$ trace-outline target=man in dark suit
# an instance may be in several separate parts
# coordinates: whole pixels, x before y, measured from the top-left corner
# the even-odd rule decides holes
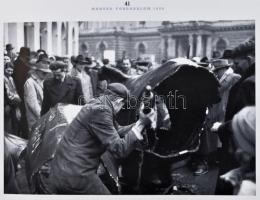
[[[124,134],[119,131],[117,124],[115,120],[115,116],[123,106],[129,93],[127,88],[123,85],[119,83],[112,83],[102,96],[93,99],[81,109],[81,110],[65,131],[64,135],[58,147],[54,158],[50,164],[50,173],[47,179],[48,193],[67,194],[110,194],[110,192],[102,182],[97,173],[98,168],[101,163],[101,157],[107,151],[112,154],[115,159],[125,157],[137,147],[141,145],[140,141],[144,139],[142,133],[143,128],[154,120],[155,113],[153,111],[146,115],[140,112],[139,120],[127,131]]]
[[[44,81],[43,90],[43,100],[41,112],[41,115],[44,115],[50,108],[55,106],[58,103],[79,104],[84,104],[84,100],[82,90],[82,86],[80,81],[81,80],[75,77],[72,77],[66,74],[68,66],[64,63],[60,61],[55,61],[50,65],[50,69],[51,69],[53,73],[53,77]]]

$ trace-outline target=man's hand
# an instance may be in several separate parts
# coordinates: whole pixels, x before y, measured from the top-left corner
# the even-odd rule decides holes
[[[142,111],[142,109],[139,114],[139,119],[133,127],[132,130],[135,134],[139,140],[143,140],[143,136],[142,134],[143,130],[145,127],[145,126],[150,124],[155,121],[156,117],[156,113],[154,109],[151,109],[151,112],[147,114],[144,114]]]
[[[154,109],[150,109],[152,110],[147,114],[144,114],[142,110],[140,110],[139,117],[140,122],[144,125],[145,125],[145,126],[150,124],[154,122],[156,118],[156,113]]]
[[[222,124],[221,122],[215,122],[211,128],[211,132],[217,132],[219,128]]]

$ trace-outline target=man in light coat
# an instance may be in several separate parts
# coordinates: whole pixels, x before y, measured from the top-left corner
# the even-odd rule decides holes
[[[30,132],[33,126],[40,117],[41,108],[43,99],[43,81],[50,75],[51,71],[49,68],[49,64],[48,63],[38,62],[30,75],[30,76],[27,80],[24,85],[24,101],[26,110],[26,114],[28,125],[29,130]]]

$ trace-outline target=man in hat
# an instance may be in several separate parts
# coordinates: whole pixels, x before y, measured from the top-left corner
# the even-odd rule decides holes
[[[84,68],[88,63],[84,58],[83,55],[78,55],[73,61],[74,64],[72,69],[71,71],[71,75],[79,78],[81,77],[81,74]]]
[[[23,87],[26,80],[28,76],[28,73],[30,69],[29,60],[30,62],[30,49],[26,47],[21,47],[19,55],[17,59],[14,63],[14,73],[13,75],[15,84],[16,84],[18,94],[22,99],[24,95],[23,92]]]
[[[208,108],[210,109],[206,118],[205,134],[203,135],[203,139],[198,153],[198,157],[196,160],[197,163],[193,165],[194,169],[194,174],[197,175],[205,174],[208,170],[208,164],[207,160],[209,159],[209,155],[217,152],[218,148],[221,144],[218,141],[217,135],[211,134],[211,128],[215,122],[223,123],[225,119],[226,108],[230,89],[240,78],[240,75],[234,73],[232,67],[231,69],[231,64],[229,64],[227,59],[217,59],[212,61],[212,64],[214,67],[213,73],[216,75],[218,79],[220,84],[219,91],[221,99],[222,100],[218,103]]]
[[[128,98],[129,92],[125,86],[119,83],[112,83],[102,96],[92,99],[89,103],[84,106],[67,128],[61,141],[57,149],[55,156],[50,164],[50,173],[48,177],[47,191],[51,193],[64,194],[110,194],[110,192],[102,182],[97,173],[98,168],[101,163],[101,158],[102,154],[108,151],[117,159],[125,157],[137,147],[141,145],[140,141],[143,140],[142,131],[146,125],[150,124],[154,119],[155,114],[154,110],[145,116],[141,111],[139,119],[136,123],[132,125],[128,132],[121,135],[119,134],[115,116],[121,109]]]
[[[76,77],[80,79],[81,81],[83,94],[86,102],[88,102],[92,97],[93,99],[93,91],[91,79],[90,75],[86,73],[85,68],[92,64],[89,60],[85,60],[84,56],[82,55],[78,55],[74,61],[74,63],[73,67],[71,71],[71,75]]]
[[[88,62],[86,63],[88,63],[84,69],[84,73],[82,74],[86,77],[89,76],[90,78],[91,83],[89,85],[89,90],[92,91],[93,95],[93,97],[99,96],[101,94],[107,89],[107,81],[105,80],[100,80],[100,74],[102,70],[102,69],[101,65],[95,65],[95,63],[93,63],[93,58],[88,57],[87,56],[85,60]]]
[[[6,46],[7,56],[9,56],[11,60],[11,61],[13,64],[17,56],[16,55],[13,51],[14,47],[13,48],[12,44],[7,44]]]
[[[20,50],[18,58],[15,60],[14,65],[14,71],[13,76],[17,91],[22,100],[23,100],[24,96],[24,85],[28,77],[28,72],[31,70],[29,62],[30,60],[30,49],[26,47],[21,47]],[[28,134],[28,127],[27,123],[26,116],[24,101],[22,101],[22,103],[20,107],[22,116],[21,119],[21,128],[22,134],[21,136],[25,138]]]
[[[76,105],[85,103],[83,96],[82,90],[82,86],[80,81],[81,80],[76,77],[68,76],[67,71],[68,65],[60,61],[56,61],[52,63],[51,62],[50,67],[51,71],[52,69],[53,77],[45,80],[43,84],[43,100],[42,104],[41,115],[44,115],[50,108],[55,106],[57,103],[61,103],[76,104]]]
[[[229,64],[227,59],[218,59],[212,62],[215,68],[214,71],[220,83],[220,93],[221,99],[220,103],[214,105],[215,114],[215,120],[221,122],[223,122],[225,118],[226,109],[229,92],[231,88],[241,77],[239,74],[234,73],[233,69],[231,68],[231,64]]]
[[[42,61],[36,63],[32,70],[29,77],[25,83],[24,86],[24,101],[26,110],[26,114],[28,125],[29,131],[31,131],[32,127],[40,117],[42,115],[40,115],[43,99],[43,81],[51,74],[51,70],[49,68],[49,64]]]

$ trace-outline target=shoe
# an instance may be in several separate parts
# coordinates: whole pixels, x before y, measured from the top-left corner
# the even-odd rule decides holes
[[[194,175],[197,176],[198,176],[208,173],[208,165],[206,161],[203,161],[199,162],[197,166],[196,166],[194,171],[193,172]]]

